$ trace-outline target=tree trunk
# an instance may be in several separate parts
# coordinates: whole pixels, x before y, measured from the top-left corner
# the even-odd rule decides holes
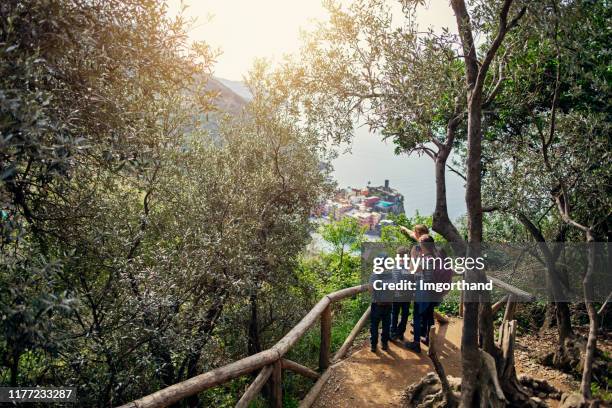
[[[557,311],[556,304],[554,303],[547,303],[544,314],[544,320],[542,325],[540,329],[541,334],[555,326],[557,319],[556,315]]]
[[[568,302],[560,301],[556,306],[557,308],[556,315],[560,338],[569,338],[574,335],[571,320],[571,313]],[[569,278],[565,260],[561,260],[563,265],[557,267],[557,274],[563,287],[568,289],[569,285]],[[563,252],[563,256],[565,256],[565,252]]]
[[[544,331],[556,326],[558,333],[558,341],[561,345],[565,340],[573,335],[573,330],[571,322],[571,312],[569,308],[569,304],[566,302],[553,302],[546,305],[545,318],[540,331]]]
[[[156,365],[157,371],[157,375],[161,382],[162,388],[176,383],[174,364],[165,338],[155,337],[149,342],[149,348]],[[152,324],[151,327],[155,327]]]
[[[523,213],[519,212],[517,215],[518,220],[522,223],[536,241],[543,256],[547,274],[547,283],[554,302],[547,308],[547,312],[551,309],[554,308],[558,332],[558,347],[552,358],[552,365],[557,368],[563,369],[567,367],[571,357],[567,347],[567,341],[572,335],[571,316],[568,303],[564,302],[565,298],[565,289],[568,283],[566,270],[562,274],[556,264],[561,253],[553,247],[552,251],[541,230]],[[548,325],[544,322],[543,329]],[[559,236],[564,237],[564,232]],[[547,314],[546,319],[550,318]]]
[[[516,334],[516,321],[512,320],[504,320],[500,329],[502,336],[500,340],[501,351],[498,361],[498,372],[501,385],[505,395],[511,406],[531,406],[529,403],[530,397],[523,390],[518,381],[516,374],[514,356],[514,349]]]
[[[496,359],[497,357],[498,351],[495,345],[492,305],[489,292],[485,292],[480,295],[479,320],[479,333],[481,348]]]
[[[257,299],[257,293],[252,293],[249,298],[250,310],[250,317],[248,327],[248,355],[254,355],[262,350],[259,334],[258,310]]]
[[[446,404],[445,408],[454,408],[458,405],[458,401],[453,392],[446,376],[445,370],[438,357],[436,345],[437,339],[435,325],[430,328],[429,335],[429,344],[428,355],[431,360],[440,381]]]
[[[19,364],[21,353],[19,349],[15,348],[12,353],[10,367],[10,386],[15,387],[17,387],[18,380]]]
[[[557,322],[559,338],[560,341],[563,341],[573,335],[573,331],[571,321],[571,314],[568,302],[558,302],[555,306],[555,314]]]
[[[466,188],[466,198],[468,229],[468,256],[473,257],[479,256],[482,237],[481,174],[481,97],[470,92],[468,114],[468,126]],[[461,407],[475,407],[481,396],[478,390],[478,379],[481,368],[478,346],[478,330],[479,308],[478,299],[473,296],[466,296],[464,307],[464,323],[462,337],[462,384]],[[479,277],[477,271],[466,271],[466,281],[471,282],[479,282]]]
[[[198,374],[198,365],[203,348],[208,341],[216,325],[217,320],[220,316],[223,310],[224,305],[223,300],[224,293],[217,294],[218,299],[207,311],[203,322],[198,329],[196,341],[196,346],[193,351],[189,354],[186,364],[187,365],[186,378],[192,378]],[[185,402],[188,407],[198,407],[200,404],[198,394],[196,394],[186,398]],[[180,375],[178,377],[180,380]]]
[[[593,302],[594,298],[594,291],[592,277],[595,267],[595,253],[594,240],[590,229],[587,233],[588,259],[587,269],[583,281],[583,288],[586,306],[589,318],[589,330],[581,384],[581,393],[585,399],[591,399],[591,391],[592,369],[595,356],[597,339],[598,319],[596,308]]]
[[[468,256],[475,257],[480,256],[483,233],[481,188],[482,156],[482,118],[483,88],[487,72],[508,30],[514,26],[525,12],[525,8],[508,23],[508,13],[513,0],[504,0],[499,13],[499,29],[482,62],[479,63],[471,25],[470,17],[464,0],[451,0],[451,5],[455,14],[466,68],[466,77],[468,109],[466,174],[466,197],[468,232]],[[486,375],[478,348],[478,337],[479,299],[467,292],[464,309],[464,323],[462,335],[462,384],[461,407],[468,408],[480,405],[486,397],[478,387],[480,374]],[[483,307],[483,341],[488,348],[493,337],[491,305]],[[468,270],[465,277],[468,282],[482,281],[484,274]]]
[[[592,302],[587,302],[587,310],[589,317],[589,331],[586,349],[586,353],[584,363],[581,384],[581,392],[585,399],[591,398],[591,389],[592,371],[596,350],[598,323],[598,318],[595,306]]]
[[[435,159],[436,204],[432,219],[432,227],[435,231],[443,236],[451,245],[456,253],[460,254],[465,252],[465,243],[459,232],[450,219],[448,212],[446,190],[446,165],[448,157],[450,153],[450,148],[446,146],[441,146]],[[452,129],[448,129],[449,134],[455,131]]]
[[[462,373],[461,402],[461,406],[467,408],[475,406],[475,398],[478,386],[478,376],[480,369],[480,362],[478,346],[478,303],[466,297],[464,304],[464,309],[463,328],[461,342]]]
[[[481,243],[483,234],[482,221],[481,183],[481,173],[482,169],[481,160],[482,152],[481,135],[481,122],[482,118],[481,103],[481,95],[476,93],[471,93],[469,99],[468,122],[467,158],[466,185],[466,199],[468,230],[468,243]]]

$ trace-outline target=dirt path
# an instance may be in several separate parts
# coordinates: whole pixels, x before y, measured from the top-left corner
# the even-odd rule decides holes
[[[368,339],[363,339],[360,344],[355,345],[351,356],[331,367],[332,372],[314,405],[317,408],[325,408],[398,407],[403,393],[408,385],[418,381],[426,374],[434,370],[427,355],[427,347],[423,345],[421,354],[416,354],[406,349],[398,343],[390,343],[390,352],[384,352],[379,349],[377,353],[371,353]],[[568,374],[544,367],[536,363],[528,352],[537,342],[549,346],[543,339],[526,336],[517,338],[516,363],[517,373],[524,373],[535,378],[547,380],[561,392],[576,392],[579,384]],[[462,319],[452,318],[449,324],[436,324],[438,334],[437,341],[439,356],[448,376],[461,377],[460,345],[462,326]],[[545,399],[551,408],[558,406],[558,400]],[[406,339],[413,338],[407,330]]]
[[[421,354],[416,354],[395,343],[391,343],[389,352],[384,352],[379,349],[377,353],[372,353],[369,348],[369,342],[364,340],[362,346],[348,358],[333,366],[331,374],[314,406],[318,408],[324,407],[345,408],[378,407],[395,407],[399,406],[401,395],[405,390],[407,385],[417,381],[427,373],[433,371],[433,367],[427,355],[427,347],[423,345]],[[461,337],[462,323],[461,319],[452,319],[450,323],[441,326],[436,322],[438,334],[437,345],[440,359],[448,375],[460,377],[461,367],[459,347]],[[406,338],[412,338],[407,329]]]

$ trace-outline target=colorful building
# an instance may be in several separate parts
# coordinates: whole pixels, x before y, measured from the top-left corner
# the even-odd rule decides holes
[[[391,220],[386,220],[387,214],[402,214],[404,211],[403,203],[404,197],[398,192],[389,186],[389,181],[385,180],[384,186],[375,187],[369,186],[365,188],[350,188],[340,189],[335,192],[333,198],[328,200],[313,212],[313,216],[327,218],[331,220],[339,220],[348,216],[355,218],[360,224],[368,229],[372,233],[380,233],[381,223],[387,225],[393,224]]]

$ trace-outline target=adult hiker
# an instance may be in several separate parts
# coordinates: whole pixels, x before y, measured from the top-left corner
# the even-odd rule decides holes
[[[418,353],[421,351],[421,335],[425,337],[424,343],[428,345],[428,338],[429,330],[433,322],[434,307],[435,307],[440,296],[434,291],[424,289],[422,283],[434,283],[436,263],[431,261],[438,257],[436,251],[435,244],[433,238],[427,234],[420,236],[418,248],[412,252],[413,256],[417,256],[422,259],[418,262],[418,267],[415,272],[416,280],[416,291],[413,312],[413,327],[414,341],[405,343],[406,348]]]
[[[390,331],[392,340],[397,340],[404,341],[404,335],[406,328],[410,306],[410,302],[414,299],[414,292],[406,290],[398,290],[395,294],[391,314],[391,324]],[[409,272],[408,267],[410,265],[402,265],[403,267],[393,269],[394,277],[397,283],[403,280],[414,280],[414,275]],[[402,246],[397,249],[397,254],[401,257],[410,253],[408,248]]]
[[[370,335],[371,351],[376,353],[379,335],[379,326],[382,326],[381,340],[383,351],[388,351],[388,342],[390,338],[390,324],[392,305],[395,291],[387,289],[386,284],[395,283],[395,280],[392,269],[385,269],[380,273],[373,272],[369,279],[371,299],[370,330]],[[381,254],[377,257],[385,259],[388,258],[385,254]]]
[[[413,226],[415,227],[411,230],[406,227],[402,226],[399,227],[401,232],[417,242],[418,243],[421,236],[429,234],[429,230],[427,226],[423,224],[417,224]]]

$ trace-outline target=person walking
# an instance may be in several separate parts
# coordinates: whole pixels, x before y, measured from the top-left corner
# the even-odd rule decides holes
[[[421,348],[421,336],[425,337],[425,344],[428,344],[428,336],[429,330],[434,321],[433,316],[437,298],[435,292],[429,291],[422,288],[421,282],[430,283],[434,282],[435,266],[435,262],[429,262],[428,259],[436,259],[436,253],[435,244],[432,237],[427,234],[420,236],[418,250],[412,253],[422,258],[419,269],[415,272],[417,287],[413,311],[413,327],[414,341],[405,343],[406,348],[420,354]]]
[[[402,291],[398,290],[395,294],[394,301],[392,305],[391,318],[391,325],[390,330],[391,336],[391,340],[395,340],[404,341],[404,334],[406,329],[411,302],[413,297],[412,292],[406,290]],[[402,267],[394,269],[394,277],[396,282],[399,282],[403,280],[413,280],[414,275],[410,274],[408,269],[408,265],[402,265]],[[396,253],[402,257],[410,252],[407,247],[399,247]]]
[[[388,344],[390,337],[390,327],[392,304],[394,295],[394,291],[386,290],[384,285],[395,282],[393,271],[389,269],[385,269],[382,273],[372,273],[369,280],[370,285],[371,303],[370,326],[370,335],[371,351],[376,353],[379,336],[379,327],[383,328],[380,336],[383,351],[388,351]],[[386,259],[387,257],[384,253],[378,256]]]

